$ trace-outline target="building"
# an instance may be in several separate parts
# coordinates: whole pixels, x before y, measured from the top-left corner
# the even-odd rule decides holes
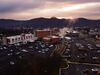
[[[4,37],[3,39],[3,43],[4,45],[11,44],[23,43],[32,42],[33,42],[38,38],[34,36],[34,35],[30,33],[28,34],[24,34],[23,32],[23,34],[12,36]]]
[[[59,43],[60,39],[60,37],[58,36],[51,36],[51,43]]]
[[[50,37],[44,37],[43,40],[45,43],[50,43],[51,39]]]
[[[47,37],[51,35],[52,33],[50,29],[44,29],[42,30],[36,30],[35,32],[35,36],[39,38]]]
[[[58,36],[51,36],[47,37],[44,37],[43,40],[45,43],[59,43],[60,39],[60,37]]]

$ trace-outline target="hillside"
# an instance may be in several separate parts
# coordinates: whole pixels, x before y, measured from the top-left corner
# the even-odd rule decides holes
[[[52,17],[54,18],[37,18],[24,21],[22,20],[18,20],[4,19],[0,19],[0,27],[44,27],[42,28],[47,27],[58,27],[71,26],[76,27],[74,26],[82,27],[86,26],[91,27],[100,27],[100,20],[91,20],[83,18],[71,19],[60,19],[56,18]]]

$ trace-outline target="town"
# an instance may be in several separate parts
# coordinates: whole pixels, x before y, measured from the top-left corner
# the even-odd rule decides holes
[[[0,0],[0,75],[100,75],[100,0]]]
[[[5,30],[5,33],[3,32],[0,33],[0,74],[5,75],[23,75],[21,74],[27,75],[33,74],[34,75],[99,75],[100,73],[100,28],[81,27],[64,27],[60,28],[54,27],[56,28],[46,28],[38,29],[26,28],[19,30],[21,29],[14,29],[15,31],[12,30],[12,34],[8,31],[12,29]],[[52,57],[52,59],[56,58],[55,62],[51,62],[54,64],[50,65],[54,67],[53,68],[49,66],[51,68],[45,68],[47,63],[41,62],[41,60],[44,60],[45,62],[45,59],[49,61]],[[35,67],[36,70],[37,64],[38,66],[41,64],[45,64],[45,66],[42,65],[43,67],[39,69],[40,73],[34,72],[27,72],[28,68],[29,66],[33,66],[30,70],[30,67],[29,70],[31,71],[35,71],[34,69],[32,70],[33,67]],[[57,66],[60,62],[60,61],[56,59],[59,57],[60,56],[63,61],[63,63],[62,61],[59,67],[59,65]],[[56,56],[57,54],[58,56],[58,57]],[[28,66],[24,66],[27,65],[29,65]],[[55,70],[52,69],[54,68]],[[24,70],[22,69],[25,69],[25,71]],[[23,73],[25,72],[25,74]],[[18,34],[15,34],[16,33]],[[40,63],[37,63],[38,62]],[[65,63],[67,64],[64,64]],[[62,65],[64,66],[61,66]]]

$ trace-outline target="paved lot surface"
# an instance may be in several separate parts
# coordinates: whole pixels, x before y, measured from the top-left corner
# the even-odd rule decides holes
[[[52,52],[52,51],[55,47],[55,45],[51,44],[46,44],[42,42],[38,41],[34,42],[36,43],[30,43],[19,45],[20,44],[15,45],[1,46],[0,47],[0,73],[1,75],[4,71],[5,73],[5,70],[14,68],[15,69],[14,67],[20,63],[20,64],[27,63],[27,62],[31,63],[31,59],[32,60],[36,57],[45,58],[49,57]]]
[[[92,71],[94,70],[92,69],[100,69],[100,66],[93,65],[85,64],[73,64],[75,63],[71,64],[73,63],[69,64],[69,68],[67,69],[63,69],[61,73],[63,73],[60,75],[85,75],[85,72],[88,71],[89,73],[89,75],[98,75]]]
[[[80,38],[78,37],[72,37],[71,40],[67,40],[66,45],[68,45],[68,48],[67,46],[62,56],[66,59],[67,59],[72,62],[74,63],[69,63],[69,65],[68,69],[62,69],[61,71],[61,75],[85,75],[84,72],[85,71],[87,71],[85,70],[89,71],[90,74],[88,75],[97,75],[92,72],[93,69],[97,69],[100,70],[100,65],[97,64],[100,64],[100,44],[97,43],[92,41],[92,40]]]
[[[64,57],[72,61],[79,61],[82,62],[80,61],[84,62],[99,63],[100,63],[100,49],[99,44],[95,44],[90,40],[80,38],[76,37],[73,37],[71,40],[67,41],[66,45],[68,45],[68,46],[65,50],[63,54]]]

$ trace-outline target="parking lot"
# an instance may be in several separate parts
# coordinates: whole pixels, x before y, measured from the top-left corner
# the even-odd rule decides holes
[[[86,62],[95,63],[100,63],[100,49],[99,44],[97,44],[99,45],[95,44],[89,40],[86,40],[82,38],[76,37],[74,37],[70,40],[66,42],[68,43],[65,43],[69,46],[65,49],[65,53],[64,51],[63,56],[64,57],[72,61]]]
[[[93,65],[85,64],[76,64],[72,63],[74,64],[69,64],[69,68],[65,69],[62,69],[61,74],[62,75],[88,75],[86,74],[91,75],[100,75],[95,71],[100,71],[100,66]]]
[[[23,62],[25,63],[26,62],[32,63],[29,61],[33,60],[33,58],[37,57],[41,58],[45,58],[49,57],[52,52],[53,49],[55,49],[55,45],[53,44],[48,44],[41,41],[37,41],[33,43],[30,43],[32,42],[25,44],[20,44],[12,45],[4,46],[0,46],[0,74],[3,74],[1,73],[6,71],[5,70],[9,68],[9,69],[13,67],[17,64]]]
[[[62,56],[69,61],[73,63],[69,63],[69,67],[66,69],[62,69],[61,71],[61,75],[85,75],[85,71],[87,72],[88,70],[89,74],[90,75],[97,75],[95,71],[94,73],[93,70],[95,70],[95,69],[100,71],[100,65],[93,65],[96,64],[100,64],[100,44],[92,42],[92,40],[85,39],[77,37],[73,37],[69,40],[65,41],[67,46]]]

